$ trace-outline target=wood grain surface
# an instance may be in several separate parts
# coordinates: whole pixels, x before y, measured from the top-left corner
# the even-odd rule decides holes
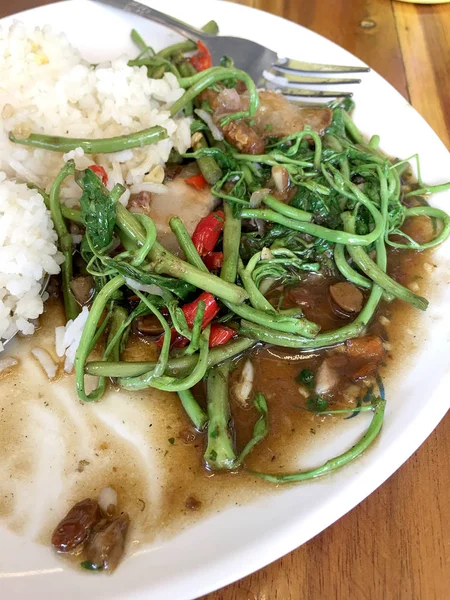
[[[406,74],[410,102],[425,118],[450,149],[450,5],[420,6],[398,2],[393,2],[394,15],[397,25],[397,31]]]
[[[414,456],[381,487],[351,512],[305,545],[265,568],[221,590],[204,596],[202,600],[445,600],[450,599],[450,467],[450,420],[447,416]],[[240,0],[240,3],[274,13],[306,26],[336,42],[362,59],[394,85],[425,118],[450,149],[450,5],[422,6],[384,0]],[[0,17],[49,2],[45,0],[1,0]]]

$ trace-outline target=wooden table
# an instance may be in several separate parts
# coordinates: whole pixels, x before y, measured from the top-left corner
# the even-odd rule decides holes
[[[379,489],[346,516],[305,545],[269,566],[217,592],[205,596],[202,600],[443,600],[450,598],[450,467],[450,420],[448,416],[409,461]],[[304,25],[338,43],[361,58],[393,84],[420,112],[450,149],[450,5],[422,6],[382,0],[239,0],[244,4],[277,14]],[[17,0],[0,6],[0,16],[49,2],[45,0]]]

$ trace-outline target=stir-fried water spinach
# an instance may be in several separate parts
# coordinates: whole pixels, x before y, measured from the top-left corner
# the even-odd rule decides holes
[[[285,136],[271,136],[269,125],[251,149],[243,147],[242,135],[253,136],[252,128],[260,99],[253,80],[227,60],[220,67],[209,64],[205,52],[191,59],[185,54],[196,50],[192,42],[183,42],[156,53],[134,30],[131,36],[140,53],[129,65],[147,68],[149,77],[160,78],[168,71],[176,76],[184,94],[170,108],[171,114],[191,116],[192,148],[174,161],[183,164],[197,163],[198,174],[186,180],[198,189],[208,185],[222,206],[199,223],[192,239],[180,217],[173,217],[169,224],[186,259],[176,256],[158,243],[156,226],[148,214],[131,212],[119,201],[125,189],[117,185],[110,190],[92,168],[77,172],[73,161],[67,162],[52,187],[48,202],[65,259],[62,269],[62,286],[67,319],[75,318],[79,309],[70,287],[73,271],[73,247],[67,224],[72,221],[85,228],[80,249],[85,271],[93,278],[96,290],[75,359],[76,385],[81,401],[99,401],[105,392],[109,377],[125,390],[156,389],[175,392],[194,427],[206,434],[204,461],[207,469],[224,471],[240,469],[257,443],[268,434],[270,404],[256,386],[252,406],[257,415],[252,436],[240,451],[236,448],[229,399],[230,373],[238,358],[256,345],[269,344],[301,351],[344,345],[363,335],[382,301],[391,302],[395,297],[421,310],[427,309],[428,301],[387,274],[386,248],[425,250],[442,242],[450,235],[450,218],[446,213],[427,204],[424,196],[450,187],[450,183],[428,187],[421,181],[406,184],[403,175],[408,162],[390,159],[378,150],[378,135],[366,141],[350,117],[353,106],[348,100],[331,104],[332,120],[326,130],[319,133],[309,126]],[[355,318],[341,327],[321,332],[321,326],[306,317],[300,305],[285,307],[282,300],[288,287],[306,280],[311,274],[332,276],[348,287],[334,289],[334,299],[346,290],[345,310]],[[305,409],[321,414],[355,415],[372,410],[372,420],[364,436],[349,450],[314,470],[288,474],[251,472],[273,483],[301,481],[321,476],[352,461],[374,441],[381,428],[386,404],[380,385],[379,395],[372,391],[356,408],[335,410],[320,396],[310,396]],[[61,153],[81,147],[88,153],[107,153],[154,144],[168,135],[160,126],[112,139],[81,140],[33,134],[23,140],[11,135],[11,141]],[[139,318],[152,314],[161,330],[154,342],[159,346],[159,358],[153,362],[129,362],[121,359],[131,328]],[[407,220],[426,217],[433,221],[434,235],[425,241],[417,241],[402,228]],[[79,209],[69,209],[60,203],[59,192],[65,178],[73,175],[80,188]],[[218,114],[213,105],[214,95],[226,92],[239,106]],[[297,381],[311,394],[315,386],[315,373],[304,370]],[[204,380],[208,404],[202,407],[194,388]],[[100,377],[96,389],[87,394],[84,378],[94,375]],[[352,298],[364,298],[364,306],[352,305]]]

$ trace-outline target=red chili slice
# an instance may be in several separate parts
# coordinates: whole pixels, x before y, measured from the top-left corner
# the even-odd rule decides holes
[[[223,252],[211,252],[202,258],[205,265],[210,271],[218,269],[222,267],[223,261]]]
[[[106,186],[108,182],[108,176],[106,171],[102,166],[96,165],[95,164],[88,167],[91,170],[101,179],[102,183]]]
[[[181,307],[186,319],[189,328],[193,327],[195,317],[199,302],[202,301],[205,303],[205,310],[201,328],[203,329],[213,320],[220,310],[219,306],[213,295],[207,292],[202,292],[196,300]],[[183,347],[189,343],[189,340],[183,336],[179,335],[173,327],[171,330],[171,348]],[[155,343],[161,348],[164,340],[164,333]]]
[[[194,66],[197,71],[202,71],[212,67],[213,63],[211,55],[208,49],[204,43],[199,40],[197,44],[198,49],[197,53],[193,55],[190,59],[190,63]]]
[[[229,341],[236,335],[236,331],[228,326],[223,325],[219,323],[212,323],[211,326],[211,331],[209,341],[209,346],[210,348],[227,343]]]
[[[170,348],[180,348],[185,346],[190,342],[187,338],[181,335],[173,328],[171,330],[171,339]],[[155,342],[158,347],[162,349],[165,334],[162,334]]]
[[[212,252],[213,252],[224,226],[225,218],[223,211],[216,211],[211,213],[199,221],[192,236],[193,243],[199,254],[203,257]]]
[[[183,306],[182,310],[186,318],[187,324],[192,329],[198,305],[200,301],[203,301],[206,305],[202,323],[202,330],[213,320],[220,310],[219,306],[213,295],[208,292],[202,292],[198,298],[192,302]]]
[[[184,180],[186,183],[192,186],[196,189],[199,190],[203,190],[207,184],[207,182],[203,175],[200,173],[198,174],[190,177]]]

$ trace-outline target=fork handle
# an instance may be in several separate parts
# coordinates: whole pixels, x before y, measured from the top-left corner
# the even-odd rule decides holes
[[[102,3],[131,13],[159,23],[166,26],[180,34],[192,40],[197,43],[201,39],[209,35],[171,16],[165,14],[155,9],[142,4],[133,0],[97,0]]]

